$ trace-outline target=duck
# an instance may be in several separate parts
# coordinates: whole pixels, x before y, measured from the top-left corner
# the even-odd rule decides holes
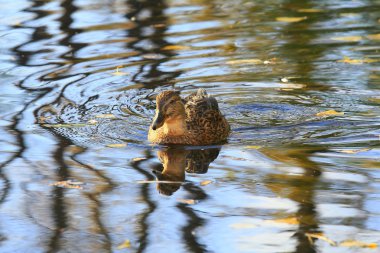
[[[154,144],[168,144],[191,145],[201,146],[206,145],[220,144],[226,142],[230,132],[230,125],[219,109],[218,102],[214,97],[207,94],[206,90],[202,88],[183,99],[182,99],[178,91],[170,90],[161,92],[156,98],[156,106],[155,115],[148,131],[148,140]]]

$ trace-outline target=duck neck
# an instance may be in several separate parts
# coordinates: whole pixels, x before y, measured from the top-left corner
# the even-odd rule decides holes
[[[178,116],[165,122],[163,126],[164,132],[166,135],[177,136],[183,135],[186,133],[187,129],[186,125],[185,116],[183,115],[178,115]]]

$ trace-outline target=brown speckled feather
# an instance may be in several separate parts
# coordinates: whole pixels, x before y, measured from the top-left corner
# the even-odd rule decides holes
[[[199,89],[197,92],[190,95],[184,99],[182,99],[185,109],[186,116],[185,120],[186,129],[183,135],[175,135],[165,134],[163,129],[161,128],[155,131],[150,128],[148,138],[152,143],[165,144],[176,144],[199,145],[207,145],[220,143],[226,141],[230,131],[230,126],[220,111],[216,99],[213,97],[208,95],[204,89]],[[169,93],[165,94],[160,97],[170,97]],[[161,99],[159,103],[162,103]]]

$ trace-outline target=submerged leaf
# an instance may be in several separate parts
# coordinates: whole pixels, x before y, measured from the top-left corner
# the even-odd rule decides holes
[[[92,119],[88,121],[88,124],[93,125],[95,125],[99,122],[93,119]]]
[[[297,12],[306,13],[316,13],[323,12],[323,10],[321,9],[305,8],[307,9],[298,9]]]
[[[130,240],[126,239],[122,244],[118,245],[117,249],[120,249],[118,250],[122,249],[129,248],[131,247],[131,243]]]
[[[344,36],[340,37],[334,37],[330,39],[337,41],[353,42],[357,42],[362,40],[364,38],[361,36]]]
[[[369,63],[376,62],[379,60],[366,58],[364,59],[352,59],[348,57],[344,57],[342,60],[338,60],[338,62],[346,63],[351,64],[358,64]]]
[[[123,148],[127,146],[127,144],[125,143],[116,143],[114,144],[110,144],[106,145],[107,147],[114,148]]]
[[[339,246],[348,247],[353,247],[370,248],[377,248],[378,246],[378,244],[376,243],[367,243],[359,241],[353,240],[345,240],[339,244]]]
[[[367,36],[368,39],[373,40],[380,40],[380,33],[378,34],[372,34]]]
[[[288,217],[290,218],[278,219],[274,220],[270,220],[270,222],[281,223],[293,225],[298,225],[299,223],[298,219],[295,217]]]
[[[255,150],[262,148],[262,146],[258,146],[250,145],[252,146],[247,146],[244,148],[251,149],[257,149]]]
[[[242,59],[238,60],[235,60],[227,61],[227,64],[235,65],[238,64],[262,64],[263,62],[262,60],[258,59]]]
[[[340,116],[344,115],[344,112],[338,112],[334,110],[328,110],[326,111],[320,112],[316,114],[317,117],[321,117],[336,116]]]
[[[97,115],[94,117],[99,118],[112,119],[116,119],[116,116],[113,114],[101,114]]]
[[[277,16],[276,21],[283,22],[291,23],[298,22],[308,19],[307,18],[306,16],[303,17],[278,17]]]
[[[337,152],[349,154],[354,154],[367,151],[372,150],[369,148],[362,148],[364,149],[352,150],[346,150],[348,149],[344,150],[340,150]]]

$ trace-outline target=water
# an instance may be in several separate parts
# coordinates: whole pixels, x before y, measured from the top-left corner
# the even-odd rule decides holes
[[[380,59],[380,1],[268,1],[174,0],[168,1],[68,0],[0,1],[0,78],[2,89],[0,96],[0,190],[0,252],[377,252],[380,235],[380,151],[379,147]],[[202,87],[216,97],[233,130],[227,145],[195,148],[154,148],[146,141],[147,131],[154,112],[154,97],[160,91],[176,88],[185,96]],[[329,110],[345,113],[328,117],[317,117],[317,113]],[[68,189],[54,186],[61,181],[69,181]]]

